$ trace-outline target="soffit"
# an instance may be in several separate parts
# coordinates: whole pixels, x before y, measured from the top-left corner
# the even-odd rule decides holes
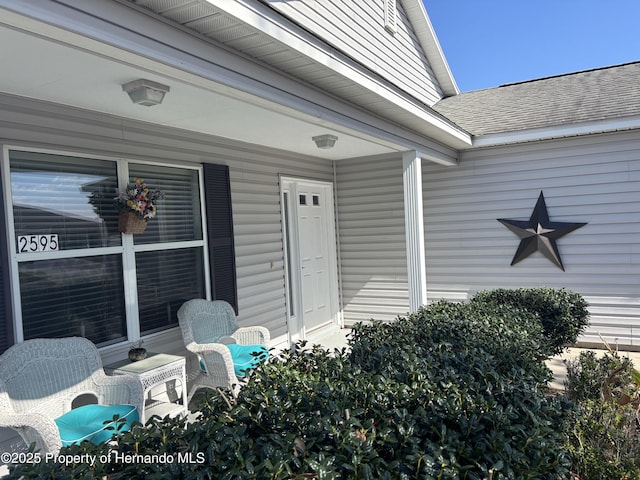
[[[396,88],[391,84],[328,45],[319,45],[323,42],[292,24],[287,27],[304,40],[315,43],[302,51],[287,44],[285,38],[279,39],[272,26],[269,32],[263,31],[231,15],[207,0],[127,0],[132,3],[251,58],[334,95],[387,119],[398,123],[444,144],[457,148],[469,145],[468,135],[443,116],[423,103]],[[320,48],[325,55],[313,55],[315,47]],[[288,20],[281,16],[278,21],[286,24]],[[367,85],[363,85],[362,79],[366,80]]]

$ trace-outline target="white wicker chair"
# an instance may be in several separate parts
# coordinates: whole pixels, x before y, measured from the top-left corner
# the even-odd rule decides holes
[[[94,396],[98,403],[108,405],[124,404],[133,405],[142,413],[144,401],[142,385],[135,378],[126,376],[107,376],[104,372],[99,352],[93,343],[85,338],[73,337],[54,339],[33,339],[14,345],[0,356],[0,426],[15,429],[27,444],[34,442],[41,452],[57,453],[62,445],[58,428],[54,420],[77,406],[73,400],[81,400],[87,394]]]
[[[192,386],[188,395],[189,402],[197,390],[201,388],[228,388],[236,395],[241,382],[235,373],[233,359],[227,344],[236,343],[240,345],[261,345],[268,347],[270,340],[269,330],[264,327],[256,326],[238,328],[234,310],[229,303],[220,300],[212,301],[201,299],[193,299],[184,303],[177,313],[186,349],[198,356],[199,366],[197,375],[193,380]]]

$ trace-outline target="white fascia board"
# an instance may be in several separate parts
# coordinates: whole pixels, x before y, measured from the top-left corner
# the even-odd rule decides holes
[[[636,129],[640,129],[640,115],[620,118],[574,124],[532,129],[479,136],[473,138],[473,147],[487,147],[511,144],[548,140],[578,136]]]
[[[239,20],[257,29],[277,41],[291,48],[342,76],[349,78],[370,91],[391,102],[411,114],[440,129],[450,135],[456,143],[460,142],[471,143],[468,134],[451,123],[432,112],[426,110],[414,100],[389,87],[357,63],[321,41],[313,35],[287,21],[279,14],[270,8],[258,2],[249,3],[241,0],[234,1],[222,0],[203,0]],[[442,53],[432,28],[431,29],[438,50]]]
[[[471,137],[465,132],[459,131],[443,120],[443,130],[450,129],[460,134],[454,147],[443,145],[348,104],[341,99],[330,97],[316,89],[256,63],[252,60],[170,24],[131,9],[130,5],[123,5],[117,2],[86,2],[82,0],[62,0],[56,2],[0,0],[0,23],[27,31],[61,43],[147,70],[151,73],[213,91],[304,120],[323,123],[333,123],[370,137],[394,144],[401,150],[417,150],[430,153],[432,158],[449,165],[457,164],[457,148],[471,144]]]
[[[460,93],[459,89],[451,71],[434,29],[422,0],[400,0],[411,24],[432,68],[437,80],[446,96],[453,96]]]

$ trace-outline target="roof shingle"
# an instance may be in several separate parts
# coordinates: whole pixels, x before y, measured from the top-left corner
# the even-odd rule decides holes
[[[469,92],[446,98],[435,104],[433,108],[471,134],[476,136],[571,124],[640,115],[640,61],[626,64],[504,85],[494,88]]]

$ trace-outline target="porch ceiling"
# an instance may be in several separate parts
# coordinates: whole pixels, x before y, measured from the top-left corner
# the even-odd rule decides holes
[[[142,69],[8,28],[0,27],[0,45],[13,47],[0,49],[0,64],[5,72],[0,76],[0,92],[43,100],[171,127],[218,136],[264,146],[332,160],[391,152],[400,148],[351,135],[334,125],[314,124],[214,92],[164,78]],[[148,107],[135,105],[121,89],[121,85],[136,78],[148,78],[170,85],[171,89],[160,106]],[[334,134],[340,138],[332,150],[318,150],[312,140],[313,135]]]
[[[386,129],[389,135],[377,135],[382,131],[375,117],[368,122],[341,122],[310,104],[306,109],[298,109],[222,83],[217,82],[183,69],[178,65],[181,60],[171,56],[171,64],[157,54],[163,48],[189,55],[174,45],[156,43],[153,51],[145,45],[127,50],[121,44],[133,41],[116,38],[120,32],[152,43],[150,38],[129,28],[116,28],[110,33],[104,29],[105,20],[77,9],[70,10],[63,3],[74,4],[73,0],[54,2],[0,0],[0,57],[3,73],[0,77],[0,92],[57,103],[140,121],[202,133],[328,160],[334,160],[404,151],[432,144],[429,139],[418,134],[410,134],[408,143],[391,128]],[[160,106],[146,107],[133,104],[120,85],[139,78],[147,78],[170,86],[171,90]],[[101,8],[120,8],[114,16],[134,24],[145,17],[130,8],[131,4],[125,1],[99,4]],[[339,137],[334,149],[317,149],[311,137],[330,133]],[[436,156],[442,156],[444,164],[456,154],[452,149],[436,144]],[[191,55],[188,61],[199,62],[207,69],[207,60]],[[352,112],[351,118],[357,118],[358,107],[353,105]],[[276,91],[271,97],[290,94]],[[91,29],[95,26],[86,22],[96,22],[95,35]],[[110,34],[114,40],[104,41]]]

